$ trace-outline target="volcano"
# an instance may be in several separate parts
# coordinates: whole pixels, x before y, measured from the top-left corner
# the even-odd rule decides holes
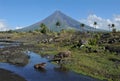
[[[63,29],[73,29],[81,31],[83,31],[83,28],[81,26],[82,23],[74,19],[69,16],[66,15],[60,11],[55,11],[55,12],[46,18],[41,21],[26,27],[22,28],[23,29],[18,29],[18,31],[32,31],[38,29],[40,29],[40,24],[43,23],[52,31],[59,31]],[[96,29],[94,28],[84,24],[84,31],[100,31],[102,30]],[[60,26],[58,27],[56,26],[56,22],[59,22],[60,24]]]

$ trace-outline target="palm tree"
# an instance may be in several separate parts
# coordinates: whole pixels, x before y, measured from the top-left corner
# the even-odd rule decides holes
[[[109,30],[110,32],[111,25],[112,24],[108,24]]]
[[[84,30],[85,24],[83,23],[81,23],[80,26],[82,28],[82,32],[86,32]]]
[[[95,30],[96,28],[97,22],[95,20],[94,24]]]
[[[49,30],[47,26],[43,23],[40,24],[40,29],[41,33],[45,34],[48,33]]]
[[[111,27],[112,28],[112,32],[116,32],[115,24],[112,24]]]
[[[60,25],[61,25],[59,21],[56,22],[56,27],[60,27]]]
[[[96,29],[97,22],[95,21],[93,25],[94,25],[95,30],[93,30],[93,33],[95,33]]]
[[[57,21],[55,25],[56,25],[57,29],[57,31],[60,31],[60,28],[59,28],[61,25],[59,21]]]
[[[115,24],[113,24],[110,26],[114,29],[115,28]]]

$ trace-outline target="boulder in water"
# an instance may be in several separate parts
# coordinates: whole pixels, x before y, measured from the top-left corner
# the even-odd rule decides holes
[[[44,63],[35,64],[34,67],[36,69],[41,69],[45,67],[46,65],[46,63],[42,62]]]

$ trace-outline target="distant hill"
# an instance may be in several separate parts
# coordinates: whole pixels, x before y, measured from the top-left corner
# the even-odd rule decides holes
[[[38,29],[40,29],[40,24],[43,23],[51,30],[54,31],[59,31],[63,29],[73,29],[82,31],[83,30],[81,26],[80,28],[80,25],[81,23],[74,19],[66,15],[60,11],[55,11],[54,13],[43,20],[34,24],[24,28],[16,30],[19,31],[32,31]],[[84,31],[101,31],[103,30],[96,29],[87,25],[84,26]],[[56,27],[56,22],[60,22],[60,27]]]

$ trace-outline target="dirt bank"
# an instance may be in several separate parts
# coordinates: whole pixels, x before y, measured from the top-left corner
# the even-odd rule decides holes
[[[18,75],[10,71],[6,70],[0,68],[0,81],[28,81]]]

